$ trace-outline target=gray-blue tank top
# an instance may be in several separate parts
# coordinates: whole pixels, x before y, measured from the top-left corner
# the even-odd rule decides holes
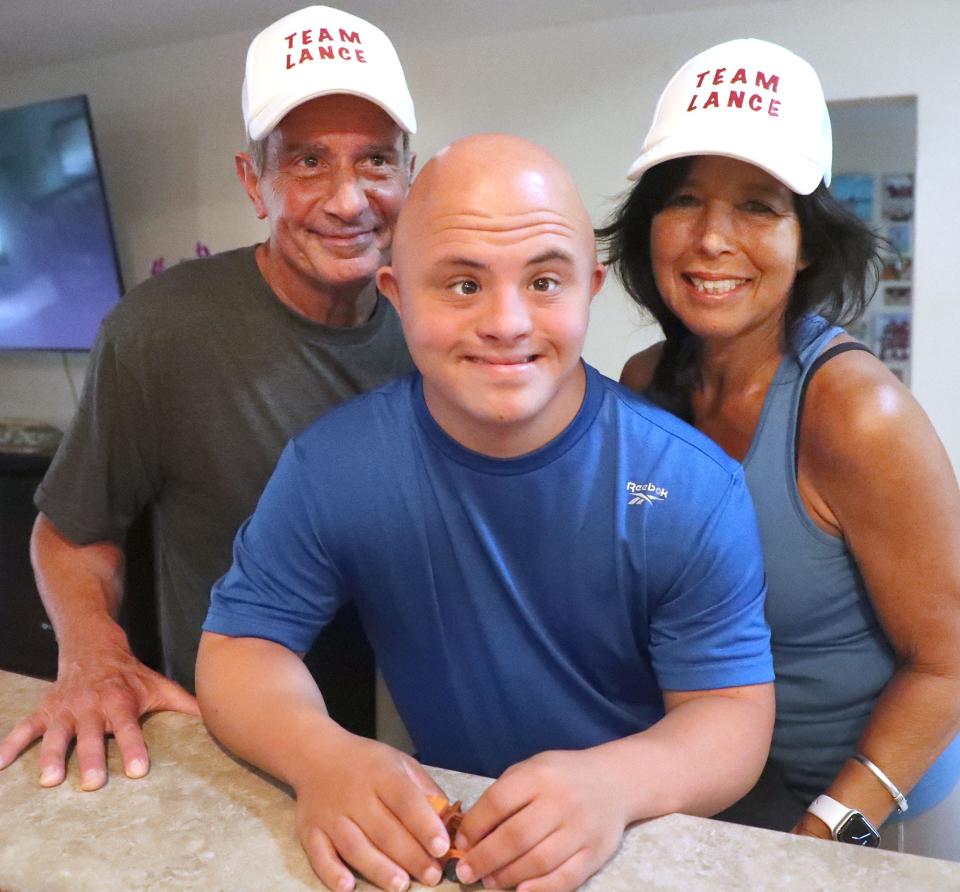
[[[857,564],[842,539],[827,534],[814,524],[803,506],[797,486],[795,443],[802,384],[813,361],[842,330],[813,315],[802,320],[794,341],[794,351],[785,355],[769,389],[749,451],[744,459],[745,476],[755,504],[766,561],[768,588],[767,611],[776,676],[777,711],[771,758],[790,787],[810,799],[824,790],[853,751],[878,697],[895,670],[895,656],[874,613]],[[955,783],[960,766],[960,746],[955,742],[916,787],[911,798],[910,817],[942,798]]]

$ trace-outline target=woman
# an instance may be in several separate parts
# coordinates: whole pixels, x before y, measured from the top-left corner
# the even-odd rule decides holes
[[[768,612],[777,677],[777,721],[768,769],[754,791],[727,815],[734,820],[861,844],[878,844],[875,827],[929,809],[951,792],[960,770],[960,658],[960,493],[946,453],[918,403],[884,366],[833,323],[856,319],[868,300],[867,280],[877,265],[878,239],[828,193],[831,158],[830,122],[819,81],[811,66],[779,46],[756,40],[737,40],[711,48],[684,65],[664,90],[643,149],[628,176],[639,180],[601,234],[611,263],[631,296],[661,324],[666,340],[628,360],[621,381],[689,421],[742,461],[757,510],[768,571]]]

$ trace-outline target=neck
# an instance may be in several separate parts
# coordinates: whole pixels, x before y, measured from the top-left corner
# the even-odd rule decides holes
[[[759,383],[765,387],[772,377],[785,351],[784,332],[779,328],[775,330],[760,330],[728,339],[706,339],[701,343],[699,366],[703,390],[715,393],[733,391],[742,392]]]
[[[337,327],[352,327],[363,324],[371,317],[377,302],[376,284],[373,278],[347,283],[341,286],[323,286],[286,262],[271,246],[268,241],[257,246],[255,255],[259,269],[268,285],[280,301],[295,312],[311,321]]]
[[[586,373],[581,360],[550,405],[541,410],[533,417],[516,422],[506,421],[499,423],[487,419],[483,420],[466,418],[460,410],[451,411],[447,400],[436,392],[431,382],[425,378],[423,382],[424,399],[431,416],[450,437],[466,448],[491,458],[504,459],[518,458],[544,447],[562,433],[576,417],[582,406],[586,392]]]

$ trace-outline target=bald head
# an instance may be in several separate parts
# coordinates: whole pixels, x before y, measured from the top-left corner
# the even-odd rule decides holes
[[[592,299],[604,281],[603,267],[596,262],[592,225],[568,171],[546,151],[524,139],[505,135],[482,135],[455,142],[430,161],[415,182],[400,217],[394,241],[392,266],[379,269],[377,284],[399,312],[409,350],[422,375],[424,399],[433,418],[452,438],[475,451],[498,457],[517,456],[540,447],[568,425],[582,404],[586,378],[580,360]]]
[[[410,253],[419,251],[422,239],[461,229],[475,229],[503,233],[505,238],[537,229],[552,228],[570,238],[586,264],[595,263],[595,249],[592,224],[569,171],[543,148],[528,140],[508,134],[482,134],[464,138],[441,150],[423,169],[412,186],[398,222],[393,249],[394,266],[402,268]]]

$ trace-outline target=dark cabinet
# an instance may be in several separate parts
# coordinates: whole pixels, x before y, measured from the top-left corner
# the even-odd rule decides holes
[[[0,668],[43,678],[56,677],[57,647],[54,635],[36,589],[29,557],[29,538],[36,512],[32,501],[34,492],[48,464],[48,459],[36,456],[0,455]]]
[[[32,499],[50,461],[46,456],[0,453],[0,669],[50,679],[55,678],[57,671],[57,643],[36,587],[29,556],[29,540],[36,513]],[[161,666],[154,594],[152,548],[149,516],[146,512],[131,528],[126,543],[126,586],[138,592],[138,597],[124,602],[120,618],[135,653],[141,661],[153,668]]]

